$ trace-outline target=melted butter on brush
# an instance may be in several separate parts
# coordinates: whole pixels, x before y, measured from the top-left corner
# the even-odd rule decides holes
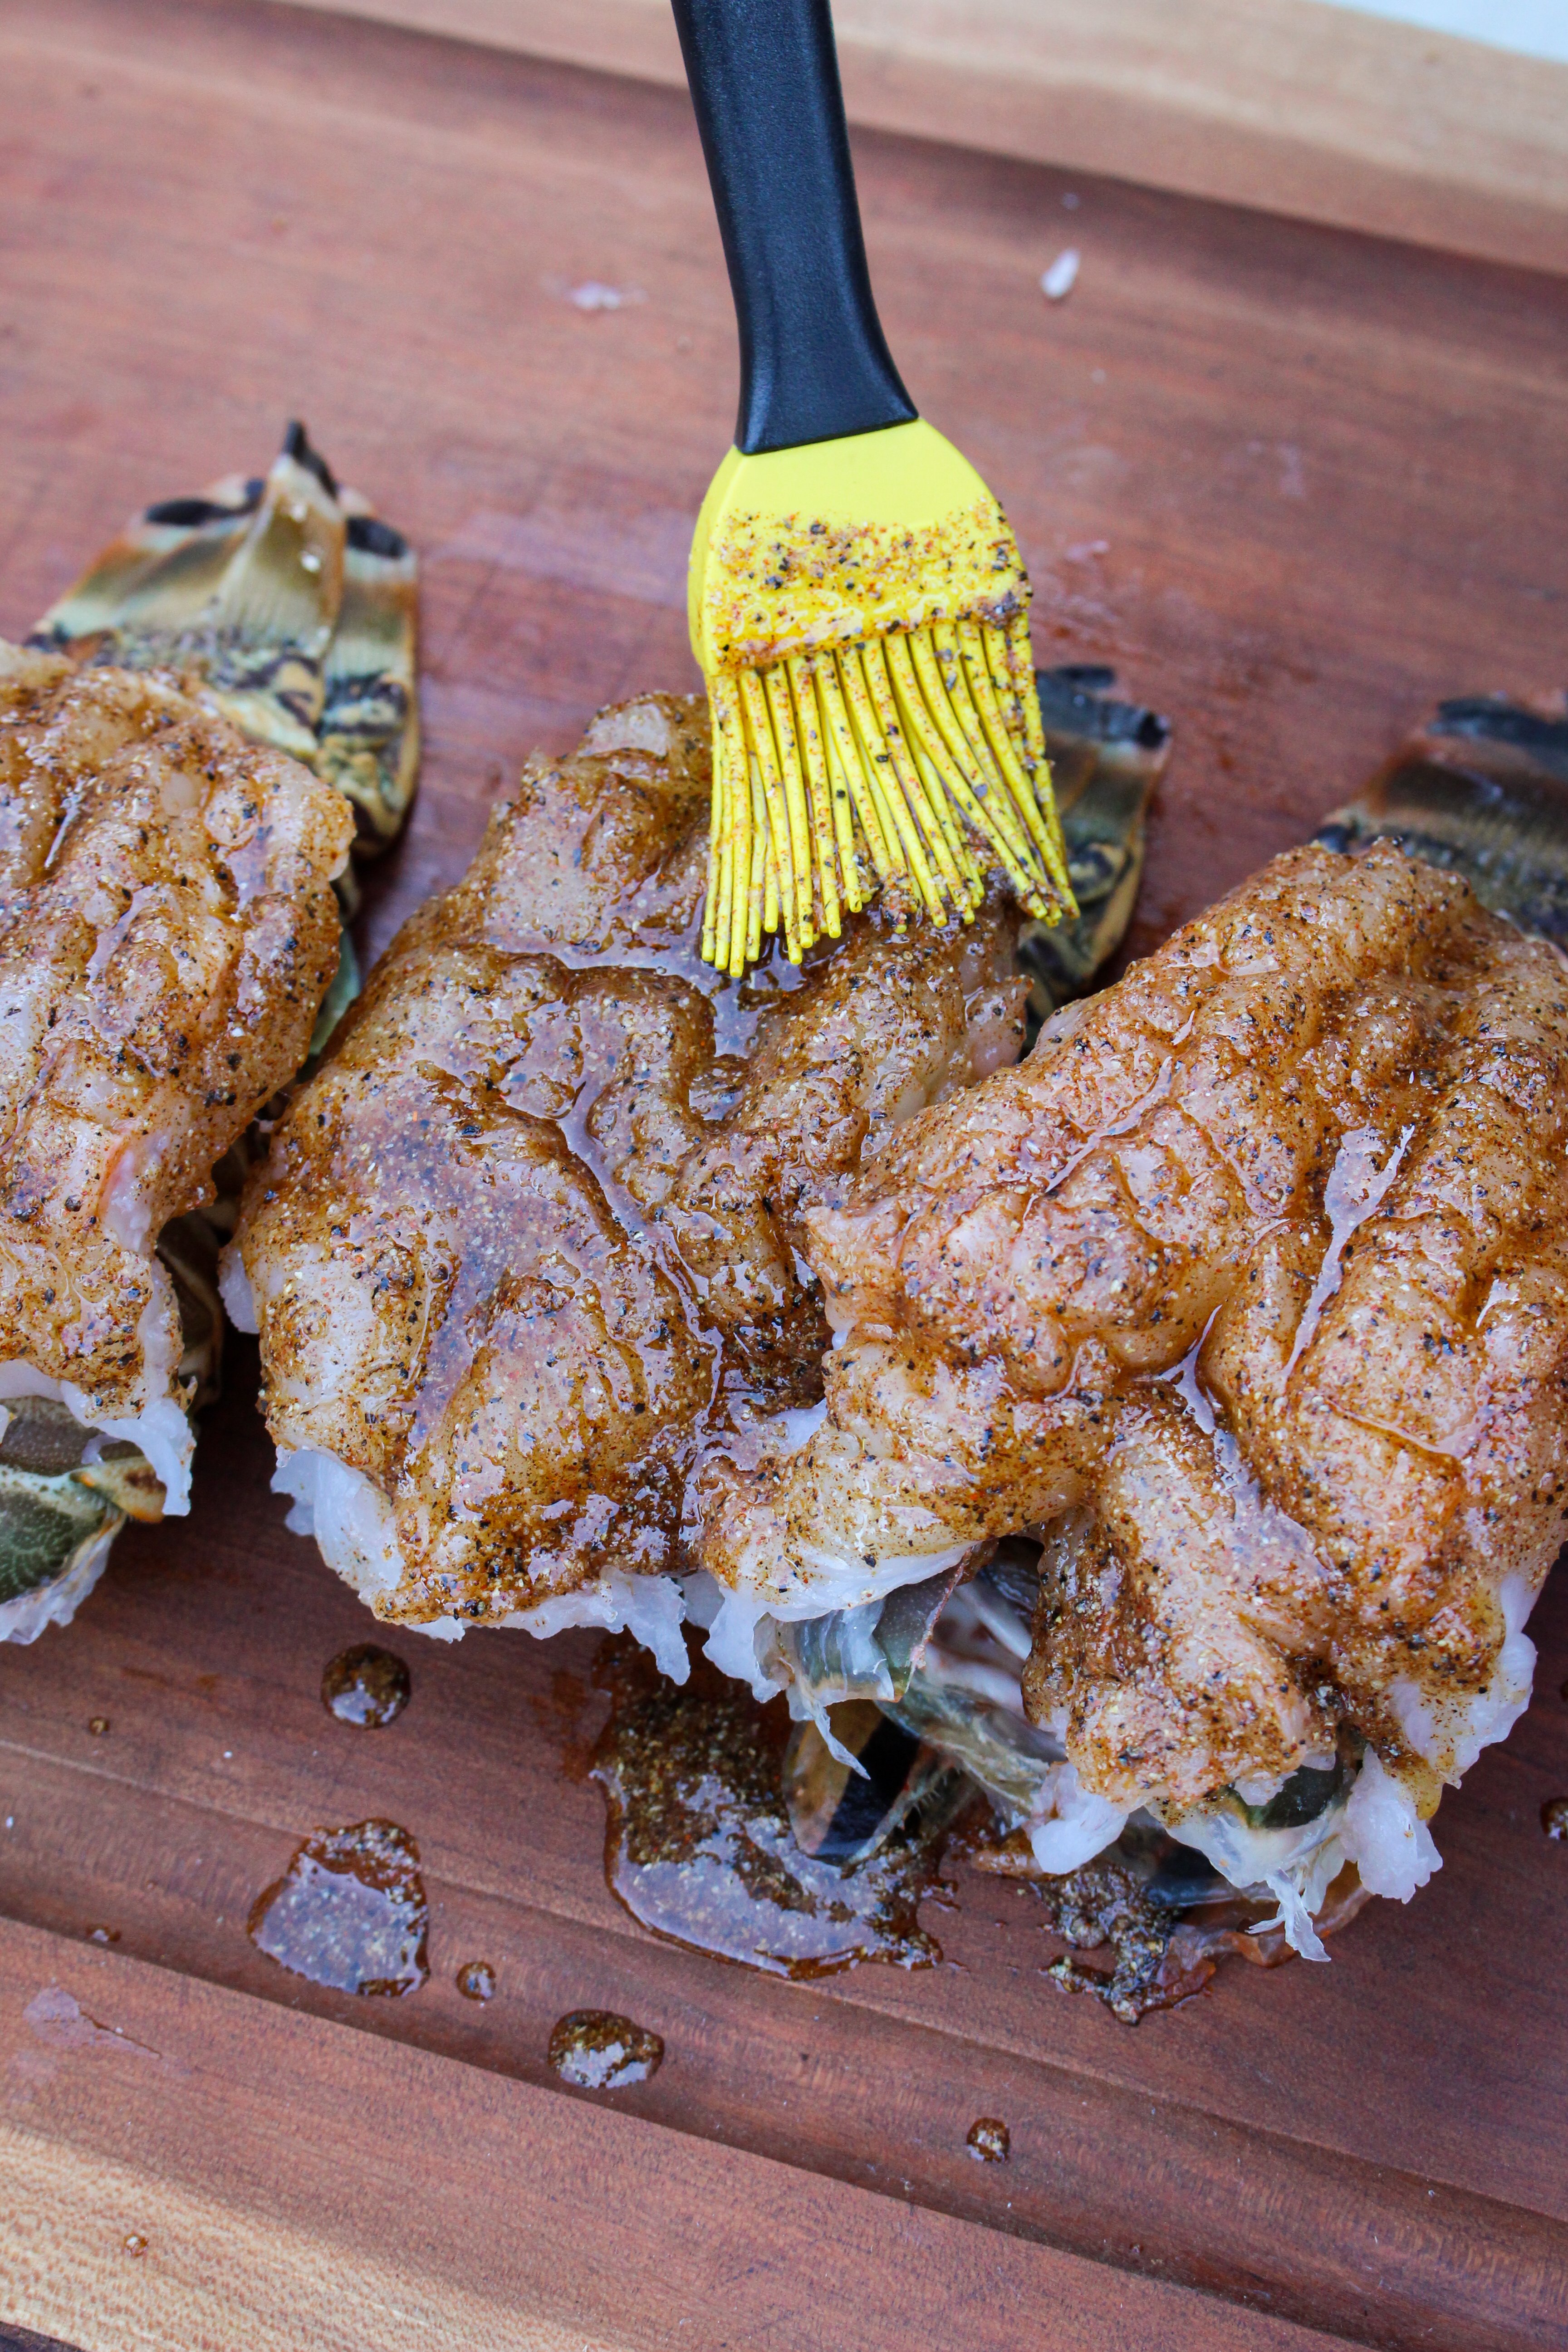
[[[812,520],[759,511],[727,512],[713,534],[713,562],[704,587],[704,616],[710,644],[723,667],[769,664],[821,646],[977,614],[1001,624],[1027,603],[1027,583],[1013,536],[994,499],[989,497],[921,525]]]

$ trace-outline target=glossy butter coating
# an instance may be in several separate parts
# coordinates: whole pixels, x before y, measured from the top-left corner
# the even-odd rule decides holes
[[[1316,847],[1281,856],[1099,997],[1055,1016],[1027,1062],[913,1119],[806,1222],[806,1250],[845,1342],[827,1363],[827,1417],[808,1445],[715,1483],[704,1563],[732,1584],[821,1555],[943,1554],[1026,1529],[1050,1537],[1026,1699],[1037,1718],[1060,1720],[1084,1786],[1121,1804],[1199,1802],[1225,1785],[1271,1786],[1353,1726],[1403,1778],[1425,1812],[1474,1756],[1512,1607],[1518,1622],[1563,1540],[1568,1401],[1568,982],[1557,951],[1483,910],[1458,879],[1381,845],[1354,859]]]
[[[498,810],[468,876],[404,927],[316,1075],[296,1097],[247,1192],[241,1246],[260,1325],[269,1429],[281,1446],[329,1454],[392,1503],[402,1580],[374,1602],[387,1619],[499,1619],[616,1569],[654,1574],[690,1565],[692,1475],[709,1448],[757,1412],[814,1402],[827,1335],[818,1293],[800,1255],[803,1212],[896,1121],[1018,1051],[1024,984],[1013,968],[1014,917],[991,907],[963,933],[895,937],[887,920],[867,916],[795,971],[781,958],[739,989],[722,982],[697,955],[710,785],[705,716],[694,702],[657,696],[602,715],[573,758],[531,765],[514,799]]]
[[[340,797],[287,755],[246,742],[223,718],[164,677],[110,668],[75,670],[66,660],[0,646],[0,1355],[79,1388],[94,1413],[133,1412],[165,1383],[182,1351],[174,1289],[152,1253],[164,1223],[212,1199],[210,1171],[263,1104],[299,1067],[338,957],[340,921],[331,880],[347,860],[353,819]]]

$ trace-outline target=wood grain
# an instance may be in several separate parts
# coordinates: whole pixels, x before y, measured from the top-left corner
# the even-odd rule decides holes
[[[1568,67],[1309,0],[837,0],[834,10],[847,109],[853,122],[1519,264],[1568,270]],[[301,0],[298,3],[683,87],[684,76],[668,0]]]
[[[398,516],[424,550],[428,758],[424,804],[371,929],[371,943],[471,854],[487,799],[533,741],[566,742],[594,704],[649,683],[691,683],[682,590],[688,526],[732,423],[734,326],[686,99],[472,49],[284,10],[111,0],[3,0],[0,101],[5,109],[6,441],[0,465],[0,625],[25,628],[118,518],[145,499],[265,456],[287,415],[300,409],[337,465]],[[1568,491],[1561,458],[1568,289],[1561,282],[965,154],[868,136],[859,163],[874,272],[892,344],[920,404],[973,456],[1008,507],[1034,574],[1040,656],[1106,660],[1180,724],[1179,748],[1152,845],[1141,937],[1153,938],[1313,823],[1447,692],[1559,684]],[[1037,279],[1065,236],[1064,191],[1084,269],[1066,304],[1047,305]],[[647,298],[584,315],[563,295],[591,278]]]
[[[1025,1892],[960,1876],[949,1907],[928,1912],[946,1963],[914,1976],[879,1967],[797,1989],[652,1943],[612,1903],[599,1870],[603,1808],[579,1761],[603,1709],[588,1687],[592,1639],[437,1645],[404,1635],[416,1699],[384,1736],[337,1726],[318,1698],[321,1666],[367,1625],[360,1607],[282,1528],[243,1360],[213,1428],[194,1520],[121,1543],[106,1585],[69,1636],[0,1654],[0,1914],[80,1939],[112,1931],[113,1951],[546,2090],[545,2046],[554,2018],[578,2005],[626,2011],[667,2041],[661,2074],[616,2101],[628,2115],[826,2177],[1379,2343],[1494,2347],[1556,2343],[1563,2328],[1568,2170],[1554,2118],[1568,2090],[1568,2054],[1544,1954],[1562,1937],[1568,1886],[1535,1822],[1536,1789],[1568,1786],[1568,1710],[1552,1696],[1568,1664],[1568,1596],[1554,1591],[1542,1625],[1542,1699],[1507,1749],[1488,1757],[1443,1820],[1446,1872],[1410,1913],[1380,1906],[1340,1948],[1333,1971],[1232,1969],[1203,2002],[1130,2033],[1090,2004],[1065,2000],[1039,1973],[1055,1950]],[[245,1938],[247,1912],[308,1829],[390,1814],[416,1836],[432,1910],[430,1984],[405,2001],[359,2001],[285,1976]],[[1005,2171],[973,2163],[963,2136],[977,2114],[1006,2117],[1015,2152]],[[456,1993],[458,1968],[478,1957],[497,1969],[498,1998],[479,2008]]]
[[[570,2100],[134,1962],[9,1925],[0,1927],[0,2066],[6,2096],[0,2159],[10,2237],[4,2292],[14,2310],[71,2333],[86,2352],[229,2351],[239,2343],[267,2352],[398,2352],[411,2341],[457,2352],[619,2352],[679,2343],[699,2352],[773,2344],[881,2352],[909,2344],[911,2312],[931,2343],[1006,2352],[1042,2325],[1059,2352],[1108,2352],[1199,2341],[1211,2352],[1327,2352],[1322,2335],[733,2149],[722,2149],[585,2100]],[[26,2022],[28,1992],[67,1990],[99,2037],[72,2044]],[[103,2249],[89,2296],[80,2294],[72,2249],[87,2235]]]
[[[604,1889],[598,1792],[572,1773],[596,1723],[589,1641],[406,1640],[416,1700],[386,1733],[346,1730],[319,1705],[321,1669],[369,1621],[280,1521],[244,1344],[199,1453],[194,1518],[127,1539],[77,1627],[0,1656],[0,1987],[13,2204],[39,2255],[0,2264],[0,2314],[86,2347],[265,2341],[270,2294],[302,2344],[371,2343],[400,2294],[436,2344],[554,2325],[605,2344],[910,2342],[1010,2346],[1289,2344],[1291,2327],[1379,2347],[1514,2352],[1568,2334],[1568,2032],[1554,1976],[1568,1925],[1568,1863],[1536,1826],[1542,1801],[1568,1790],[1568,1601],[1548,1591],[1535,1707],[1439,1817],[1445,1870],[1407,1911],[1380,1905],[1349,1931],[1331,1969],[1228,1970],[1200,2002],[1129,2031],[1042,1979],[1054,1947],[1026,1892],[960,1876],[934,1927],[945,1965],[782,1986],[652,1943]],[[24,629],[126,510],[265,457],[290,413],[424,551],[428,761],[410,838],[373,886],[368,945],[468,860],[490,798],[533,742],[568,742],[598,702],[691,677],[680,593],[689,520],[730,426],[735,371],[727,291],[686,101],[660,89],[289,9],[132,0],[5,0],[0,8],[0,628]],[[1048,309],[1036,281],[1062,236],[1059,173],[868,134],[858,148],[873,264],[891,340],[919,398],[1006,499],[1036,575],[1041,657],[1106,661],[1176,720],[1178,751],[1153,835],[1139,938],[1150,940],[1314,823],[1444,693],[1561,681],[1568,289],[1562,281],[1076,178],[1079,287]],[[416,1837],[433,1906],[431,1983],[405,2001],[353,2001],[289,1979],[246,1939],[247,1908],[307,1831],[378,1813]],[[664,2070],[616,2105],[558,2089],[542,2058],[553,2018],[580,2005],[619,2007],[666,2037]],[[192,2067],[176,2084],[68,2050],[45,2083],[21,2010],[53,1975],[86,2009]],[[162,2304],[103,2231],[136,2182],[167,2203],[171,2266]],[[1012,2163],[975,2165],[963,2138],[977,2114],[1010,2121]],[[455,1969],[482,1956],[500,1979],[488,2008],[457,1996]],[[584,314],[566,296],[589,278],[641,299]],[[348,2315],[318,2294],[320,2246],[334,2248]]]

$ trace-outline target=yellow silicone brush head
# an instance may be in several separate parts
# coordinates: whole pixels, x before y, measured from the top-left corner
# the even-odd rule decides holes
[[[744,457],[732,448],[715,478],[700,517],[691,559],[689,612],[693,646],[708,682],[713,729],[713,807],[702,956],[738,978],[781,927],[792,961],[879,892],[899,915],[969,922],[997,871],[1034,917],[1050,922],[1075,911],[1044,749],[1027,625],[1028,586],[1014,538],[997,503],[966,459],[921,419],[879,430]]]

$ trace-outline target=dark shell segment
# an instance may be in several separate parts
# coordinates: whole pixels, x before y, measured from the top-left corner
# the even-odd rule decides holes
[[[847,1868],[877,1853],[895,1831],[911,1826],[917,1817],[923,1834],[933,1834],[953,1819],[972,1795],[971,1783],[952,1763],[868,1700],[853,1700],[827,1709],[828,1724],[844,1755],[833,1752],[815,1722],[796,1725],[783,1759],[783,1784],[791,1829],[801,1853]]]
[[[1072,665],[1036,673],[1045,734],[1078,916],[1056,926],[1029,925],[1020,939],[1020,956],[1036,981],[1032,1010],[1043,1021],[1057,1005],[1083,992],[1120,945],[1131,919],[1142,876],[1147,809],[1171,754],[1171,723],[1160,714],[1114,696],[1115,671],[1100,666]]]
[[[1486,907],[1562,945],[1568,945],[1568,719],[1500,698],[1456,698],[1441,704],[1432,724],[1409,740],[1353,800],[1324,819],[1314,838],[1326,846],[1351,852],[1378,838],[1394,839],[1411,856],[1462,875]]]
[[[201,494],[158,500],[133,520],[39,622],[28,643],[98,663],[198,675],[241,732],[300,758],[354,804],[361,856],[384,848],[402,828],[413,795],[420,751],[416,676],[417,563],[405,538],[339,482],[299,422],[289,425],[280,454],[266,478],[227,477]]]
[[[1568,717],[1560,713],[1547,714],[1500,696],[1451,698],[1441,702],[1429,733],[1439,738],[1474,740],[1512,747],[1525,753],[1535,766],[1546,769],[1568,785]]]
[[[1112,754],[1119,749],[1131,761],[1142,755],[1167,754],[1172,732],[1170,720],[1150,709],[1115,698],[1116,670],[1102,665],[1066,665],[1035,673],[1054,782],[1056,766],[1075,744],[1095,745]]]
[[[78,1469],[93,1433],[78,1420],[65,1404],[37,1395],[6,1401],[5,1426],[0,1432],[0,1470],[21,1471],[49,1479]]]

